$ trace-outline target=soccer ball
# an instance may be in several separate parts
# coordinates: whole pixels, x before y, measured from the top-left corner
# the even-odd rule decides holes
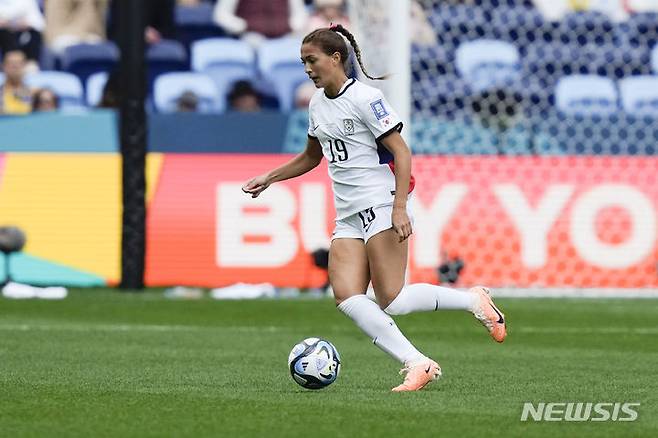
[[[322,389],[334,382],[337,378],[340,370],[340,357],[335,347],[329,341],[319,338],[308,338],[295,345],[290,353],[288,360],[289,367],[292,378],[301,386],[308,389]]]

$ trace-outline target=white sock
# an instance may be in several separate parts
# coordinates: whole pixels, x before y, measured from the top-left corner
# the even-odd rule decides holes
[[[405,286],[385,310],[386,313],[393,315],[401,315],[419,311],[453,310],[455,309],[472,311],[477,301],[478,295],[470,292],[465,292],[450,288],[424,283],[418,283]]]
[[[383,312],[377,304],[369,299],[364,295],[356,295],[347,299],[338,305],[338,309],[352,319],[360,329],[373,339],[373,343],[385,352],[400,362],[408,366],[413,365],[427,359],[428,358],[418,351],[402,333],[390,316]]]

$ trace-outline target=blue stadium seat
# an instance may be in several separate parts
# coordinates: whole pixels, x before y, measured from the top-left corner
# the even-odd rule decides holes
[[[77,108],[84,107],[83,96],[83,89],[82,84],[78,77],[70,73],[55,71],[40,71],[26,76],[25,81],[32,88],[50,88],[59,97],[60,107],[64,109],[71,108]]]
[[[658,44],[656,44],[653,48],[651,52],[651,67],[654,74],[658,74]]]
[[[614,25],[612,21],[606,14],[596,11],[580,11],[566,14],[560,22],[558,28],[558,35],[561,42],[581,45],[590,43],[599,44],[611,44],[615,41]]]
[[[89,77],[86,83],[86,102],[89,107],[96,107],[100,102],[103,94],[103,90],[108,79],[109,74],[105,72],[99,72],[94,74]]]
[[[110,42],[95,44],[84,44],[76,45],[66,48],[61,59],[61,64],[62,70],[75,74],[84,83],[91,74],[101,71],[109,72],[117,65],[119,57],[119,51],[115,44]]]
[[[213,22],[213,4],[203,2],[196,6],[177,6],[175,12],[175,20],[177,31],[177,39],[189,48],[193,42],[198,40],[222,36],[224,35],[223,30]]]
[[[439,44],[431,46],[425,45],[412,44],[410,57],[413,80],[421,80],[422,75],[441,75],[449,73],[453,74],[456,73],[454,66],[454,52],[449,52],[446,48]]]
[[[411,85],[411,95],[414,108],[419,112],[426,114],[439,115],[447,117],[463,117],[469,113],[468,102],[473,91],[468,83],[458,76],[449,74],[447,75],[428,77],[422,81],[414,81]]]
[[[193,42],[191,48],[191,62],[193,71],[202,72],[209,76],[214,80],[222,100],[221,110],[225,107],[225,98],[234,82],[241,79],[252,80],[256,74],[255,54],[252,46],[243,41],[227,38],[212,38]]]
[[[41,49],[38,62],[41,70],[59,70],[58,65],[59,61],[58,56],[46,45],[42,45]]]
[[[476,5],[483,8],[490,8],[513,7],[521,7],[530,8],[534,7],[532,0],[472,0],[471,2]]]
[[[477,38],[482,38],[488,35],[486,30],[490,28],[489,19],[482,8],[468,5],[454,5],[443,2],[436,2],[436,7],[428,14],[428,18],[437,36],[439,43],[452,47],[458,46],[461,42]]]
[[[480,39],[462,43],[458,48],[456,54],[456,65],[461,76],[476,90],[480,90],[512,84],[520,79],[520,56],[516,47],[509,43],[497,40]]]
[[[180,42],[172,40],[164,40],[156,44],[149,46],[146,53],[146,58],[148,69],[148,76],[149,90],[152,90],[153,83],[156,77],[164,73],[188,70],[188,60],[186,51],[184,47]]]
[[[548,42],[554,40],[557,24],[546,21],[540,11],[534,8],[520,7],[505,7],[501,6],[495,8],[490,11],[490,19],[488,23],[489,29],[486,34],[496,39],[501,39],[505,41],[512,42],[521,48],[527,45],[538,41]]]
[[[574,44],[565,44],[558,42],[536,42],[523,49],[522,56],[522,69],[524,78],[534,80],[546,89],[548,94],[552,94],[551,91],[560,77],[567,75],[578,74],[589,74],[594,73],[589,58],[583,55],[581,46]]]
[[[614,79],[618,79],[634,75],[642,75],[651,73],[650,60],[650,54],[647,47],[636,47],[629,44],[608,44],[604,45],[588,44],[580,48],[580,50],[588,60],[590,67],[590,72],[594,74],[607,76]]]
[[[635,115],[650,115],[658,118],[658,76],[638,76],[626,78],[619,81],[619,85],[622,107],[627,113]]]
[[[154,85],[154,101],[157,111],[162,112],[174,112],[176,109],[177,100],[185,91],[190,91],[196,94],[199,99],[199,112],[208,113],[219,112],[220,108],[220,96],[212,79],[205,74],[193,72],[175,72],[161,75],[156,78]]]
[[[565,114],[582,115],[601,115],[612,114],[618,110],[618,94],[614,82],[609,78],[593,75],[574,75],[563,77],[558,81],[555,92],[556,105],[558,110]]]
[[[651,47],[658,43],[658,12],[645,12],[641,13],[632,14],[626,22],[618,26],[617,33],[624,41],[635,46]]]
[[[272,86],[279,101],[280,109],[287,112],[292,109],[294,98],[294,92],[298,86],[308,78],[300,61],[300,41],[296,38],[289,38],[286,37],[264,41],[258,49],[258,66],[261,74]]]

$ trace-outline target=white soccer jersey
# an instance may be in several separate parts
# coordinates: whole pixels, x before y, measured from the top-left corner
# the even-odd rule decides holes
[[[400,131],[402,127],[402,122],[390,106],[379,89],[367,85],[355,79],[348,79],[335,97],[328,97],[322,89],[317,90],[309,103],[309,126],[308,135],[318,139],[322,146],[323,155],[328,160],[328,174],[332,178],[337,219],[342,219],[370,207],[393,203],[395,191],[395,178],[392,165],[393,155],[378,141],[395,130]]]

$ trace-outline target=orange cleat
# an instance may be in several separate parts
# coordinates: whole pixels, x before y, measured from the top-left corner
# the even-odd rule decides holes
[[[407,373],[404,382],[400,385],[392,389],[393,392],[397,392],[416,391],[420,390],[432,381],[441,377],[442,373],[440,366],[435,361],[428,359],[415,366],[403,368],[400,372],[400,374]]]
[[[481,286],[470,288],[470,292],[478,294],[479,300],[476,304],[473,314],[488,330],[493,339],[499,343],[503,342],[506,336],[506,323],[504,314],[496,307],[491,298],[489,289]]]

